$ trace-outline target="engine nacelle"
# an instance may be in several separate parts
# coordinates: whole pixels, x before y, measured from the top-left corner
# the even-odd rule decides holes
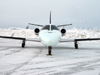
[[[39,27],[38,29],[37,27],[34,31],[36,35],[38,35],[40,31]]]
[[[61,33],[63,34],[67,32],[66,31],[65,29],[61,29]]]
[[[61,29],[62,36],[64,36],[66,32],[66,30],[65,29]]]

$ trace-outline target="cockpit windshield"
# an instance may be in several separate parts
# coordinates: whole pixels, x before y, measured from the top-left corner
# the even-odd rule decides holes
[[[59,30],[55,25],[51,25],[51,30]]]
[[[50,25],[47,25],[43,27],[42,30],[50,30]]]
[[[43,27],[42,30],[50,30],[50,25],[47,25]],[[55,25],[51,25],[51,30],[59,30]]]

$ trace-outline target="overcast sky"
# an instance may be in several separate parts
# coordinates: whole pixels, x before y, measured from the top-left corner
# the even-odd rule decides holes
[[[52,24],[59,25],[63,24],[67,24],[71,23],[74,25],[69,27],[73,27],[72,28],[76,26],[78,28],[82,27],[83,28],[93,28],[97,27],[100,28],[100,0],[0,0],[0,28],[18,27],[27,27],[25,26],[29,24],[28,23],[42,24],[44,25],[49,24],[49,15],[51,10],[52,16]],[[86,24],[87,22],[87,26]]]

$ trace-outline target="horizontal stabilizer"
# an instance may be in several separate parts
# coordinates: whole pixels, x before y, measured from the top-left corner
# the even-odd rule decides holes
[[[38,26],[43,27],[43,25],[36,24],[28,23],[30,25]]]
[[[60,27],[72,25],[73,24],[66,24],[62,25],[58,25],[57,27]]]

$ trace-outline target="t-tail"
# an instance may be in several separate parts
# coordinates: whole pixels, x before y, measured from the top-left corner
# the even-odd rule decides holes
[[[30,25],[38,26],[43,27],[44,25],[37,24],[27,23]],[[66,24],[62,25],[57,25],[57,27],[62,27],[71,25],[73,24]],[[50,31],[51,29],[51,10],[50,13],[50,17],[49,21],[50,25]]]

